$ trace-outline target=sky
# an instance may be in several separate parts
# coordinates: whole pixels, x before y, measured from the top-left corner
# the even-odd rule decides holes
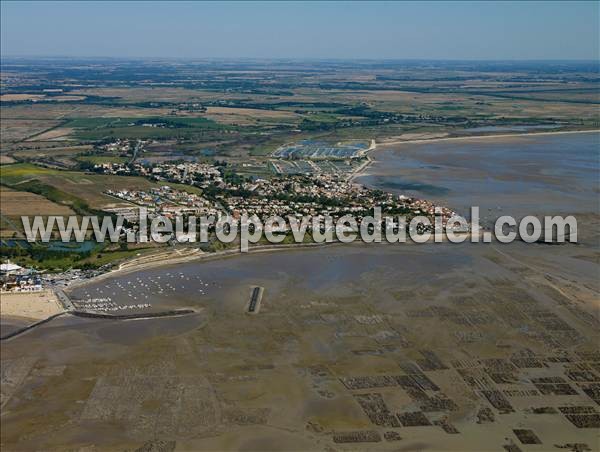
[[[3,56],[136,57],[212,58],[415,59],[471,59],[476,60],[547,59],[600,60],[600,2],[325,2],[55,2],[51,1],[35,2],[1,0],[0,50]]]

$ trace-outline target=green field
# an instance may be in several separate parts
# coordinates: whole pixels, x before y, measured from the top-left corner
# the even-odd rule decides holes
[[[25,164],[20,164],[0,165],[0,177],[3,184],[12,185],[23,182],[23,181],[40,176],[49,176],[58,173],[59,171],[52,169],[46,168],[31,164],[23,163]]]

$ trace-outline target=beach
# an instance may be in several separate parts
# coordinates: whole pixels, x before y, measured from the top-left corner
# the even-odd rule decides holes
[[[31,320],[42,320],[64,311],[63,307],[58,299],[52,290],[46,290],[38,292],[4,293],[0,296],[0,312],[3,317],[7,317]]]

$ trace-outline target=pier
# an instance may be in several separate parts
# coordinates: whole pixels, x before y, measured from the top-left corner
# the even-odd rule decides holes
[[[58,299],[63,306],[66,312],[67,311],[75,311],[75,307],[68,296],[65,293],[62,289],[55,288],[54,291]]]
[[[247,306],[247,312],[250,314],[258,314],[261,306],[262,296],[265,288],[257,286],[252,289],[251,297],[249,302]]]

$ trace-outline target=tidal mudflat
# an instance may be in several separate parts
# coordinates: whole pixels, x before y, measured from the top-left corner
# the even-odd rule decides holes
[[[507,244],[352,245],[259,254],[145,270],[91,283],[73,290],[72,297],[83,302],[110,298],[107,309],[140,303],[142,311],[192,307],[199,313],[175,318],[119,321],[61,318],[2,344],[2,450],[32,449],[149,450],[298,450],[397,449],[470,450],[551,450],[558,446],[597,448],[597,432],[600,427],[599,272],[598,212],[590,201],[598,189],[591,177],[571,175],[577,165],[532,173],[552,196],[538,198],[526,188],[522,203],[561,213],[582,213],[581,244],[552,245],[515,243]],[[473,186],[458,197],[440,197],[449,203],[460,198],[469,205],[481,198],[503,207],[504,189],[492,201],[479,190],[488,178],[483,161],[475,172]],[[450,188],[468,183],[464,170],[450,169],[446,180],[436,183],[437,168],[422,169],[416,180]],[[249,316],[245,310],[253,286],[265,287],[259,314]],[[419,157],[431,159],[430,166],[451,165],[455,157],[424,153]],[[524,175],[523,159],[513,156],[504,172]],[[393,170],[374,165],[368,178],[393,177]],[[575,138],[585,148],[596,135]],[[562,203],[562,192],[578,203]],[[528,151],[532,168],[540,162]],[[589,163],[579,165],[582,174],[589,172]],[[569,196],[567,186],[579,188]]]
[[[482,214],[490,216],[511,215],[518,217],[529,215],[552,215],[590,212],[598,213],[598,198],[600,191],[598,172],[600,157],[600,133],[582,133],[577,134],[506,137],[496,138],[492,137],[463,140],[452,140],[405,144],[380,147],[374,154],[374,163],[369,167],[365,176],[357,178],[357,182],[400,193],[438,201],[443,205],[450,205],[460,213],[467,214],[471,206],[480,206]]]

